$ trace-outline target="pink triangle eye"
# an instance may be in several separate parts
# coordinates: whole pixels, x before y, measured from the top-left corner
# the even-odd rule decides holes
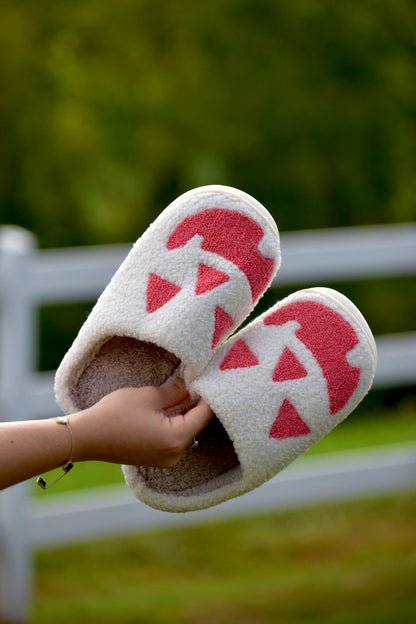
[[[147,310],[150,314],[164,305],[178,293],[182,288],[167,280],[162,278],[151,272],[149,279],[147,289]]]
[[[218,307],[215,310],[215,327],[212,342],[212,349],[214,349],[226,333],[233,325],[234,322],[231,316],[225,312],[222,308]]]
[[[196,294],[198,295],[202,294],[207,291],[213,289],[229,280],[229,276],[225,273],[212,267],[201,264],[199,267],[198,278],[195,290]]]
[[[273,381],[278,382],[299,379],[307,376],[307,371],[291,350],[286,346],[273,374]]]
[[[259,361],[257,357],[242,339],[238,339],[233,345],[223,360],[220,366],[220,370],[243,368],[255,366],[259,364]]]

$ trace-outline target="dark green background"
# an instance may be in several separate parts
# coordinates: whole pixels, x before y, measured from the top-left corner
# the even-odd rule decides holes
[[[411,0],[290,0],[208,0],[112,0],[3,0],[0,6],[0,223],[17,223],[36,233],[40,247],[50,247],[134,241],[170,200],[187,189],[203,184],[220,183],[239,187],[257,197],[273,214],[281,231],[300,229],[411,221],[416,219],[416,3]],[[414,280],[404,278],[337,285],[359,305],[376,333],[412,330],[415,325]],[[56,366],[85,317],[86,308],[46,308],[41,315],[42,334],[41,367]],[[281,290],[263,299],[262,307],[284,294]]]

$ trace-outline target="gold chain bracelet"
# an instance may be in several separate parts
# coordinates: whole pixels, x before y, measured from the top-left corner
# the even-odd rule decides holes
[[[69,421],[68,416],[59,416],[55,418],[56,423],[66,425],[70,434],[71,438],[71,448],[69,460],[62,466],[63,472],[58,478],[49,485],[47,483],[45,479],[41,476],[36,479],[36,483],[44,490],[49,488],[56,484],[59,480],[63,478],[73,467],[72,457],[74,446],[74,439],[72,430]]]

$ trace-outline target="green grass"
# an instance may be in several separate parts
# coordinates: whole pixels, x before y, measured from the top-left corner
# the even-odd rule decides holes
[[[387,444],[416,441],[416,406],[410,403],[400,409],[371,413],[358,409],[327,436],[311,448],[308,454],[331,452]],[[119,465],[100,462],[77,463],[70,474],[49,490],[43,492],[38,486],[33,486],[33,491],[35,495],[45,496],[76,489],[108,484],[125,483]],[[51,482],[62,473],[58,471],[53,471],[47,480]]]
[[[306,508],[294,511],[249,515],[192,526],[143,532],[118,538],[95,540],[70,546],[37,552],[35,562],[37,589],[31,624],[227,624],[390,624],[395,621],[404,624],[416,621],[416,492],[380,498]],[[309,452],[317,453],[416,440],[415,407],[410,404],[399,410],[374,414],[356,412]],[[122,481],[119,467],[108,464],[79,464],[54,490]]]
[[[38,586],[32,624],[115,624],[351,624],[390,624],[394,622],[405,624],[416,621],[415,579],[416,575],[416,494],[402,494],[383,498],[323,506],[288,512],[246,516],[189,527],[155,531],[41,552],[35,557]]]

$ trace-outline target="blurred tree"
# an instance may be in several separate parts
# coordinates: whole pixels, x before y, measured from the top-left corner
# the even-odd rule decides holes
[[[281,229],[291,229],[411,220],[416,218],[415,131],[416,95],[416,5],[410,0],[349,0],[338,4],[328,0],[212,0],[207,4],[188,0],[63,0],[59,1],[3,0],[0,9],[1,148],[0,153],[0,221],[16,222],[36,232],[43,246],[132,241],[179,192],[200,184],[221,183],[235,185],[255,195],[272,211]]]

